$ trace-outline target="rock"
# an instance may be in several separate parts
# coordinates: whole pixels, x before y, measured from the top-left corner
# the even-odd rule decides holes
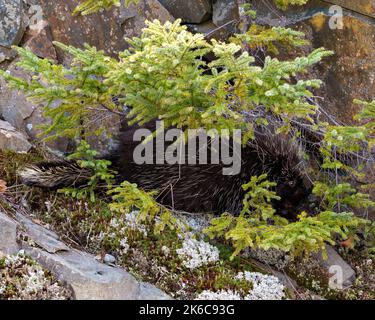
[[[23,45],[26,49],[30,50],[40,58],[48,58],[57,63],[57,54],[52,42],[52,35],[49,24],[46,20],[41,20],[36,24],[32,25],[26,33],[25,36],[26,39]]]
[[[96,261],[94,257],[88,254],[75,249],[71,249],[61,242],[55,233],[35,223],[27,217],[22,214],[17,212],[13,220],[0,211],[0,256],[8,254],[14,254],[22,250],[32,258],[54,274],[58,280],[63,282],[73,290],[75,299],[82,300],[142,300],[146,299],[161,300],[171,299],[168,295],[150,284],[137,282],[135,278],[123,269],[111,267]],[[19,244],[16,239],[20,239]]]
[[[6,47],[10,47],[13,45],[17,45],[21,41],[25,28],[23,21],[23,5],[22,0],[0,0],[0,46]]]
[[[58,0],[54,1],[34,0],[27,0],[28,5],[41,6],[45,20],[40,20],[30,26],[25,35],[23,45],[40,57],[53,59],[66,64],[70,62],[71,56],[53,47],[52,40],[79,47],[86,43],[96,46],[98,50],[103,50],[108,54],[115,56],[128,46],[123,36],[130,37],[139,36],[145,25],[144,21],[157,19],[163,22],[175,20],[157,0],[140,0],[137,5],[132,5],[128,8],[121,7],[86,16],[72,16],[71,13],[79,2],[78,0]],[[18,130],[34,139],[38,140],[40,131],[37,126],[48,121],[42,116],[43,110],[42,106],[30,103],[22,92],[10,90],[6,85],[4,81],[0,79],[0,116],[11,124]],[[114,115],[97,122],[90,121],[90,125],[96,128],[100,125],[110,129],[112,136],[117,134],[121,121],[120,116]],[[103,135],[97,139],[93,139],[92,146],[102,152],[108,151],[108,147],[115,143],[112,138]],[[69,144],[68,139],[60,139],[56,141],[50,141],[45,144],[52,149],[62,152],[67,152]],[[7,68],[13,75],[29,78],[12,62]]]
[[[9,61],[13,60],[16,56],[16,51],[8,48],[2,47],[0,45],[0,65],[5,61],[9,60]]]
[[[137,300],[172,300],[172,298],[168,295],[159,289],[152,285],[147,283],[141,282],[140,285],[140,291]]]
[[[32,103],[28,102],[24,94],[19,91],[9,89],[4,80],[0,77],[0,114],[4,120],[8,121],[10,124],[23,133],[28,134],[24,122],[27,119],[31,117],[36,108]],[[8,67],[8,72],[12,75],[21,77],[24,79],[29,80],[30,79],[20,68],[15,65],[15,63],[11,63]]]
[[[153,21],[155,19],[159,20],[162,23],[169,21],[173,22],[175,19],[165,8],[158,0],[139,0],[137,4],[133,4],[128,7],[124,6],[121,7],[120,10],[119,20],[124,29],[124,36],[128,38],[140,35],[141,31],[145,26],[145,20]]]
[[[11,49],[11,45],[18,45],[21,40],[25,30],[25,25],[23,21],[23,9],[22,0],[0,0],[0,64],[5,61],[14,59],[15,55],[16,55],[15,51]]]
[[[323,80],[324,84],[321,90],[316,90],[316,95],[324,98],[320,102],[323,107],[334,115],[339,119],[347,123],[353,123],[353,116],[359,111],[360,106],[354,104],[353,99],[369,100],[373,100],[375,91],[375,23],[363,18],[351,16],[348,14],[343,17],[343,29],[338,29],[332,30],[329,26],[330,17],[324,14],[318,14],[306,21],[298,23],[294,27],[299,30],[304,32],[314,48],[321,47],[334,51],[335,55],[331,57],[325,58],[323,62],[314,67],[312,76]]]
[[[187,24],[188,30],[193,33],[201,33],[205,35],[208,40],[213,38],[217,40],[224,41],[226,41],[230,35],[226,28],[219,28],[211,21],[210,21],[200,24]]]
[[[160,2],[175,18],[179,18],[183,20],[183,22],[190,23],[198,24],[207,21],[211,18],[212,12],[212,5],[210,0],[160,0]]]
[[[24,229],[25,234],[35,243],[41,248],[50,253],[56,253],[62,251],[69,251],[69,247],[59,240],[59,236],[55,233],[35,223],[21,214],[16,215],[17,220],[21,225]]]
[[[18,131],[29,137],[33,140],[38,140],[41,130],[36,127],[41,124],[45,124],[47,121],[43,115],[42,105],[36,105],[30,102],[25,95],[20,91],[10,89],[6,84],[4,80],[0,78],[0,115],[4,120],[8,122]],[[67,149],[69,143],[68,139],[60,138],[55,141],[47,141],[46,146],[54,150],[65,152]],[[8,70],[12,75],[20,77],[26,80],[30,80],[30,77],[20,68],[16,65],[16,61],[14,61],[8,66]]]
[[[105,254],[104,259],[104,263],[109,264],[107,265],[115,264],[116,262],[116,258],[113,256],[109,254]]]
[[[71,250],[67,252],[60,252],[55,254],[51,254],[38,248],[25,248],[25,252],[54,274],[59,280],[69,284],[74,293],[75,299],[80,300],[135,300],[139,294],[139,285],[135,279],[129,274],[123,270],[107,266],[98,262],[91,256],[77,250]]]
[[[360,13],[364,15],[367,15],[372,17],[375,18],[375,0],[354,0],[356,1],[350,0],[324,0],[327,2],[332,3],[332,4],[341,6],[344,8]]]
[[[353,117],[361,108],[353,103],[353,99],[373,100],[375,89],[375,23],[373,19],[359,13],[363,11],[363,3],[366,8],[372,6],[375,1],[355,1],[336,0],[326,1],[312,0],[303,6],[294,6],[285,11],[279,10],[274,5],[272,0],[254,1],[254,8],[257,12],[257,23],[270,26],[287,26],[305,33],[307,39],[311,42],[310,46],[304,47],[300,50],[296,50],[295,54],[286,53],[281,55],[280,59],[293,59],[296,55],[307,54],[314,48],[324,47],[335,52],[334,56],[325,58],[322,62],[314,67],[307,77],[321,79],[324,83],[321,90],[315,90],[315,95],[324,98],[319,100],[322,107],[340,120],[349,124],[353,122]],[[330,9],[333,3],[345,3],[349,4],[344,6],[343,15],[343,29],[331,28],[332,24],[335,20]],[[345,10],[347,8],[357,11]],[[362,6],[361,11],[357,6]]]
[[[6,150],[10,150],[21,153],[27,153],[33,146],[27,141],[26,137],[15,129],[12,125],[5,121],[0,120],[0,149]]]
[[[341,256],[337,253],[335,249],[328,245],[326,247],[328,258],[327,260],[324,260],[320,254],[316,255],[316,257],[319,261],[319,264],[330,274],[339,276],[338,272],[342,274],[342,284],[343,288],[347,288],[354,284],[356,277],[355,271],[351,267],[350,265],[343,260]]]
[[[6,215],[0,211],[0,255],[14,254],[18,252],[20,248],[17,242],[17,229],[18,225],[17,222],[10,218]]]
[[[239,9],[236,1],[230,0],[213,0],[213,16],[212,20],[215,25],[219,27],[229,23],[229,24],[226,28],[230,33],[234,33],[236,28],[236,24],[239,20]]]
[[[80,1],[76,0],[57,0],[53,1],[35,0],[33,4],[41,6],[43,14],[51,28],[52,39],[66,44],[78,47],[82,47],[85,42],[100,49],[105,51],[109,54],[114,54],[119,51],[125,49],[126,45],[123,39],[123,29],[118,20],[118,8],[114,8],[108,11],[104,11],[99,14],[95,14],[84,16],[73,16],[72,13]],[[60,62],[68,62],[70,57],[60,50],[57,50],[58,57]]]

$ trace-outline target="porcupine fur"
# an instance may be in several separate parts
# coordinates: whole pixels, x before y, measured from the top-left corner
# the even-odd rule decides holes
[[[250,181],[252,176],[268,173],[268,179],[277,183],[275,191],[283,200],[274,203],[277,213],[293,220],[299,212],[298,208],[303,206],[311,190],[311,186],[304,172],[305,163],[302,150],[297,142],[282,135],[265,130],[256,130],[255,139],[242,148],[242,162],[240,174],[234,175],[222,175],[223,165],[208,164],[204,165],[136,165],[133,160],[133,151],[139,142],[133,142],[133,134],[138,127],[124,125],[118,137],[118,147],[105,158],[112,162],[112,168],[118,172],[116,179],[118,183],[126,180],[137,185],[145,190],[159,190],[157,201],[176,210],[201,213],[206,212],[220,213],[227,212],[237,214],[241,211],[244,192],[242,185]],[[22,170],[19,174],[26,185],[49,189],[56,189],[71,186],[79,187],[86,183],[91,174],[90,170],[81,168],[76,162],[64,160],[37,164]]]

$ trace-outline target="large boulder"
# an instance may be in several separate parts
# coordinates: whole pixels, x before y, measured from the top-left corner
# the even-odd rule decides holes
[[[17,45],[21,41],[23,34],[25,30],[25,25],[23,21],[23,5],[22,0],[0,0],[0,63],[4,62],[2,61],[13,59],[15,55],[13,51],[10,49],[12,45]]]
[[[42,105],[38,105],[28,101],[27,97],[20,91],[10,89],[6,84],[4,80],[0,78],[0,116],[12,126],[13,130],[17,130],[25,136],[29,137],[33,140],[37,140],[41,131],[38,126],[46,123],[47,120],[43,116],[43,110]],[[54,150],[62,152],[66,151],[69,143],[68,139],[59,138],[55,141],[50,141],[46,143],[46,146]],[[8,70],[12,75],[21,77],[25,79],[29,79],[29,76],[26,75],[23,70],[18,67],[14,61],[8,66]]]
[[[236,1],[232,0],[214,0],[213,3],[213,16],[212,20],[214,24],[218,26],[222,26],[230,22],[230,26],[232,30],[233,30],[236,23],[235,22],[239,20],[239,9]]]
[[[10,47],[13,45],[17,45],[21,41],[25,27],[23,23],[23,4],[22,0],[0,0],[0,46],[6,47]]]
[[[322,79],[324,83],[323,88],[315,93],[322,98],[321,105],[332,113],[338,118],[343,121],[349,123],[353,122],[353,116],[358,113],[360,106],[353,104],[353,99],[371,100],[375,99],[375,24],[365,19],[359,17],[355,17],[348,14],[343,17],[343,29],[336,29],[332,30],[329,26],[330,17],[324,14],[319,14],[307,20],[296,24],[295,28],[306,33],[311,43],[313,48],[322,47],[335,52],[334,56],[326,58],[323,62],[314,68],[314,75],[318,78]]]
[[[198,24],[207,21],[211,18],[212,12],[212,4],[210,0],[188,0],[190,1],[182,0],[159,0],[163,5],[175,18],[179,18],[183,20],[183,22],[190,23]]]
[[[262,25],[275,26],[287,26],[304,32],[311,44],[295,51],[294,53],[284,52],[280,58],[285,59],[292,59],[297,55],[306,54],[315,48],[322,47],[335,52],[334,56],[326,58],[320,63],[306,76],[322,79],[324,83],[321,90],[315,91],[316,95],[322,98],[319,102],[323,108],[329,111],[340,120],[349,123],[353,121],[353,115],[358,112],[359,107],[353,103],[353,99],[371,100],[375,99],[375,24],[374,19],[362,14],[363,10],[359,10],[359,6],[349,5],[343,7],[342,28],[338,28],[341,24],[337,24],[336,17],[331,16],[338,13],[330,10],[333,3],[342,3],[353,4],[355,1],[345,1],[333,0],[329,3],[325,1],[312,0],[305,6],[291,8],[286,11],[278,10],[271,0],[266,0],[262,2],[254,2],[254,8],[257,12],[257,22]],[[372,0],[366,8],[372,6],[375,1]],[[344,8],[350,8],[357,11],[348,10]]]
[[[124,37],[130,38],[135,36],[139,36],[142,30],[145,26],[145,20],[154,21],[152,20],[156,19],[164,23],[168,21],[174,21],[175,19],[165,7],[157,0],[139,0],[137,4],[133,4],[128,7],[124,6],[121,6],[119,16],[119,20],[124,29]]]

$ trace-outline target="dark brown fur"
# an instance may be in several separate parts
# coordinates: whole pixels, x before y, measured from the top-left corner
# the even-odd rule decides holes
[[[292,219],[300,212],[298,208],[302,206],[310,192],[310,185],[304,173],[304,165],[303,156],[297,143],[283,136],[264,131],[258,131],[254,140],[242,149],[242,162],[241,171],[238,175],[226,176],[222,174],[223,165],[136,165],[133,160],[133,150],[139,142],[133,142],[133,136],[136,126],[131,127],[125,126],[118,138],[118,148],[109,155],[108,159],[112,161],[113,168],[118,172],[117,181],[119,183],[124,180],[134,183],[146,190],[159,190],[159,194],[157,200],[165,205],[175,209],[191,212],[212,212],[217,213],[230,212],[236,215],[241,211],[244,194],[242,185],[248,182],[252,176],[267,173],[269,180],[277,182],[276,192],[283,200],[274,203],[278,213]],[[56,162],[40,164],[31,169],[35,174],[24,175],[26,171],[20,173],[24,183],[28,185],[52,189],[76,185],[83,185],[90,173],[80,168],[73,162]]]

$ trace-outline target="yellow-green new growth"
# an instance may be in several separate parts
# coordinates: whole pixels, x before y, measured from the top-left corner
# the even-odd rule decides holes
[[[109,9],[113,6],[117,6],[117,7],[121,6],[121,0],[86,0],[78,6],[76,8],[73,13],[75,15],[80,14],[84,15],[88,15],[99,11],[100,9],[104,9],[108,10]],[[128,6],[133,3],[138,3],[139,0],[125,0],[125,6]]]

